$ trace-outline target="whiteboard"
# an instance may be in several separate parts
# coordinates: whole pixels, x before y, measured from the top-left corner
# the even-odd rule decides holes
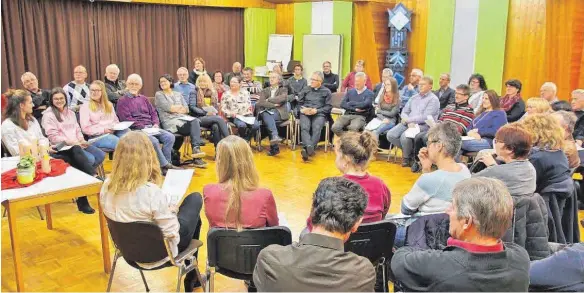
[[[331,62],[331,69],[334,74],[339,74],[342,62],[342,35],[332,35],[328,34],[324,35],[314,34],[304,35],[303,40],[303,57],[302,62],[304,69],[304,73],[305,77],[310,77],[313,72],[318,71],[322,71],[322,64],[326,61]]]
[[[293,35],[271,34],[269,37],[268,51],[267,56],[267,61],[282,61],[284,71],[287,67],[287,65],[291,58]]]

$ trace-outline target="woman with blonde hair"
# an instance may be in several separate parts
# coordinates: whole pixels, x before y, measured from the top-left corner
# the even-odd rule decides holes
[[[145,133],[138,131],[129,133],[121,138],[115,150],[111,173],[105,181],[100,192],[100,203],[104,210],[104,215],[111,220],[125,223],[142,221],[155,223],[161,230],[164,236],[168,238],[173,257],[186,249],[192,240],[199,238],[201,222],[199,216],[202,205],[202,199],[200,193],[194,193],[187,195],[178,208],[169,194],[161,189],[163,179],[157,156],[149,139]],[[197,279],[193,270],[187,274],[184,281],[185,291],[190,293],[197,285]],[[155,262],[140,264],[143,268],[156,268],[169,261],[168,257]]]
[[[373,134],[379,139],[379,135],[386,132],[395,126],[397,121],[397,117],[399,114],[399,102],[400,100],[397,82],[395,78],[389,77],[383,84],[383,94],[376,109],[376,119],[381,120],[381,124],[377,128],[372,130]],[[367,127],[364,129],[368,129]]]
[[[197,80],[196,84],[197,92],[196,99],[192,99],[190,102],[189,108],[192,115],[198,118],[200,122],[200,126],[211,129],[213,138],[212,139],[215,146],[224,138],[229,135],[229,130],[226,122],[219,114],[220,107],[218,100],[218,93],[214,87],[210,77],[206,74],[202,74]],[[212,106],[216,111],[205,111],[203,107]]]
[[[526,112],[521,119],[523,119],[529,115],[542,114],[547,113],[552,111],[552,109],[549,102],[546,100],[542,98],[536,97],[532,97],[527,100],[526,107]]]
[[[566,243],[567,239],[561,224],[566,221],[562,218],[565,213],[563,211],[566,204],[566,200],[572,196],[574,186],[571,177],[568,160],[562,149],[564,141],[564,132],[558,120],[551,115],[537,114],[531,115],[520,121],[524,128],[532,135],[533,147],[530,155],[529,160],[536,170],[536,192],[542,196],[547,205],[549,218],[548,223],[549,236],[548,241],[553,242]]]
[[[221,141],[217,147],[216,171],[219,183],[206,185],[203,189],[203,194],[205,206],[205,211],[210,227],[221,227],[241,229],[266,227],[267,226],[279,226],[276,204],[272,192],[268,189],[259,187],[259,178],[250,146],[245,140],[237,136],[231,135]]]
[[[104,82],[95,79],[90,86],[90,101],[81,105],[79,112],[81,131],[90,138],[104,136],[91,144],[95,147],[109,151],[113,151],[118,143],[120,137],[127,133],[129,129],[118,131],[113,129],[115,124],[120,123],[115,111],[113,105],[108,98]]]

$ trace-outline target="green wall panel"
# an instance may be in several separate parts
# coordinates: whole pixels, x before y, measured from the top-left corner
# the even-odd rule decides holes
[[[311,34],[312,29],[312,25],[311,21],[312,17],[312,3],[308,2],[304,3],[294,3],[294,27],[293,50],[293,60],[302,60],[303,42],[303,36],[306,34]]]
[[[244,12],[244,46],[245,66],[253,68],[257,66],[264,66],[267,59],[267,55],[269,39],[269,34],[275,34],[276,26],[276,13],[275,9],[251,8],[246,8]]]
[[[441,73],[450,73],[451,69],[452,46],[454,30],[454,20],[456,0],[429,0],[429,6],[428,27],[426,43],[426,52],[424,74],[434,77],[434,87],[436,90],[439,86],[437,82]]]
[[[333,34],[338,34],[342,35],[343,43],[342,61],[341,72],[338,73],[341,79],[348,74],[351,70],[351,51],[352,45],[353,3],[349,2],[335,1],[333,4]]]

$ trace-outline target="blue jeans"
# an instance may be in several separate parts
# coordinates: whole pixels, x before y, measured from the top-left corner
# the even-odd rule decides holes
[[[161,167],[167,166],[171,162],[171,158],[172,148],[175,142],[175,138],[173,134],[165,130],[160,129],[160,133],[152,136],[148,136],[154,148],[158,158]],[[162,144],[162,147],[159,145]]]
[[[267,111],[262,112],[261,116],[264,123],[266,127],[270,133],[270,139],[272,139],[276,137],[278,137],[278,130],[276,122],[280,120],[280,116],[278,111],[274,109],[270,111],[274,112],[272,114]]]
[[[238,129],[238,135],[243,138],[249,141],[257,131],[258,130],[260,126],[259,125],[258,119],[255,119],[254,124],[250,125],[236,118],[235,117],[232,121],[236,126]]]
[[[379,140],[379,136],[385,132],[390,130],[391,129],[395,126],[395,123],[390,123],[392,122],[385,124],[381,124],[378,128],[372,131],[372,132]]]
[[[115,131],[114,134],[110,134],[94,142],[92,145],[98,148],[108,151],[114,151],[118,143],[120,138],[124,135],[129,132],[129,129],[119,131]]]
[[[468,152],[478,152],[484,149],[487,149],[492,148],[492,139],[484,138],[477,140],[467,140],[462,142],[462,146],[461,148],[463,152],[463,153]]]
[[[87,148],[83,149],[85,155],[87,159],[89,164],[93,166],[94,168],[101,164],[104,161],[105,157],[105,152],[104,152],[100,149],[90,144]]]

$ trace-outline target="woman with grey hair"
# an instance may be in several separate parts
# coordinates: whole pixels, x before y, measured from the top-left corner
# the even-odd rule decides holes
[[[502,291],[526,292],[529,285],[529,256],[523,248],[516,244],[502,241],[502,237],[511,226],[513,215],[513,201],[504,184],[497,179],[485,178],[473,178],[458,182],[452,192],[452,203],[446,211],[449,217],[449,235],[446,248],[439,250],[420,250],[413,247],[403,247],[396,251],[391,262],[391,268],[395,278],[404,291],[453,291],[457,292]]]
[[[410,224],[418,217],[425,214],[444,213],[451,203],[454,186],[460,181],[471,177],[471,174],[465,164],[457,163],[454,158],[460,150],[462,142],[460,134],[455,124],[448,122],[444,122],[432,127],[428,132],[428,139],[427,146],[421,149],[418,156],[424,174],[419,177],[410,191],[403,197],[401,204],[401,213],[410,217],[404,221],[396,221],[399,226],[396,235],[395,246],[399,247],[404,245],[406,227]],[[433,164],[438,170],[432,171]]]
[[[563,152],[565,153],[568,160],[569,166],[572,169],[576,168],[580,165],[581,161],[578,152],[576,143],[573,137],[574,128],[576,123],[577,119],[576,115],[572,112],[565,111],[561,110],[553,113],[552,115],[556,118],[564,130],[564,144],[562,148]]]

